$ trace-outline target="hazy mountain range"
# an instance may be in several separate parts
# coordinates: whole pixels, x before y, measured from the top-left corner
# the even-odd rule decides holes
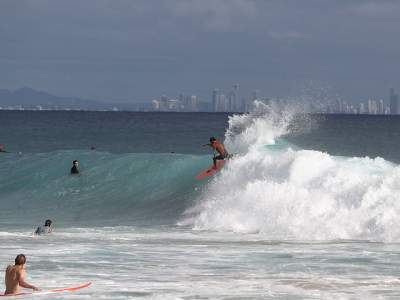
[[[52,95],[46,92],[32,89],[33,88],[25,87],[12,91],[5,89],[0,89],[0,107],[3,109],[19,109],[21,108],[26,109],[65,110],[69,109],[74,110],[116,110],[114,109],[123,110],[146,110],[148,105],[145,103],[110,103],[94,100],[90,100],[72,97],[64,97]]]

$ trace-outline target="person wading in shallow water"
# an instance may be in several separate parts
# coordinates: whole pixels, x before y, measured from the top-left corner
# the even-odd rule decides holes
[[[30,284],[25,281],[26,272],[24,266],[26,262],[26,258],[24,254],[19,254],[15,259],[15,266],[10,265],[6,268],[5,275],[5,281],[6,289],[4,295],[14,295],[20,293],[20,287],[32,289],[35,291],[41,291],[38,288]]]

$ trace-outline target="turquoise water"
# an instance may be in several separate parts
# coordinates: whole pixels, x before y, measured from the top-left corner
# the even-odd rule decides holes
[[[301,119],[302,130],[293,130],[296,115],[277,113],[266,108],[246,115],[177,114],[114,114],[74,112],[58,113],[0,112],[1,142],[13,153],[0,153],[0,262],[5,268],[19,252],[27,255],[28,281],[44,289],[71,286],[90,281],[94,285],[79,292],[54,295],[54,299],[386,299],[398,299],[400,295],[398,272],[400,260],[400,168],[396,161],[396,133],[397,119],[387,126],[384,135],[393,139],[387,142],[380,158],[373,154],[377,151],[376,140],[366,138],[381,131],[376,118],[354,119],[353,124],[339,116],[328,120]],[[223,140],[229,151],[236,154],[217,175],[205,181],[196,181],[194,176],[211,164],[211,152],[202,146],[212,134]],[[33,237],[32,231],[47,218],[53,219],[56,228],[50,236]],[[73,159],[80,160],[80,176],[70,176],[69,170]],[[343,135],[360,127],[356,137]],[[347,140],[347,146],[342,149],[338,141]],[[89,150],[90,145],[95,145],[97,150]]]
[[[173,224],[185,208],[185,203],[195,196],[194,187],[199,184],[194,178],[198,171],[211,162],[209,157],[183,154],[114,154],[95,151],[56,151],[56,152],[37,154],[7,154],[2,156],[0,188],[4,197],[0,214],[0,222],[5,226],[10,225],[14,226],[35,224],[42,221],[43,217],[56,219],[59,225],[76,225],[91,226],[131,224]],[[72,176],[68,173],[74,158],[80,159],[80,175]]]

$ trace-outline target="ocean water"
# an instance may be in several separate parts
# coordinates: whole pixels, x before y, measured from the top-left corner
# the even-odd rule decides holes
[[[195,113],[19,112],[0,111],[0,141],[10,153],[0,153],[0,264],[5,268],[19,252],[27,255],[28,281],[44,289],[76,285],[90,281],[93,286],[77,292],[54,294],[53,299],[400,299],[400,153],[400,118],[393,116],[374,116],[308,115],[289,108],[281,109],[257,103],[253,112],[240,115]],[[212,153],[204,145],[211,135],[223,140],[227,148],[234,156],[216,176],[204,181],[198,181],[193,177],[211,164]],[[49,217],[55,224],[53,235],[34,237],[32,231]],[[80,176],[69,176],[69,170],[73,159],[80,160]],[[49,299],[48,295],[36,295],[35,299]]]

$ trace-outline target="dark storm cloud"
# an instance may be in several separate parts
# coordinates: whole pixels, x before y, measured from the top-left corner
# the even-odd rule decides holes
[[[233,83],[240,83],[242,92],[248,93],[253,89],[262,89],[266,95],[285,95],[292,84],[310,79],[323,82],[334,87],[338,92],[350,98],[384,95],[390,86],[400,87],[399,77],[400,29],[400,3],[396,1],[336,1],[320,0],[298,1],[278,0],[274,1],[228,0],[157,0],[153,1],[93,0],[86,1],[26,0],[1,0],[0,5],[0,87],[11,88],[30,86],[59,94],[111,100],[125,99],[138,100],[151,99],[165,93],[173,96],[182,91],[208,96],[212,88],[217,87],[228,89]]]

